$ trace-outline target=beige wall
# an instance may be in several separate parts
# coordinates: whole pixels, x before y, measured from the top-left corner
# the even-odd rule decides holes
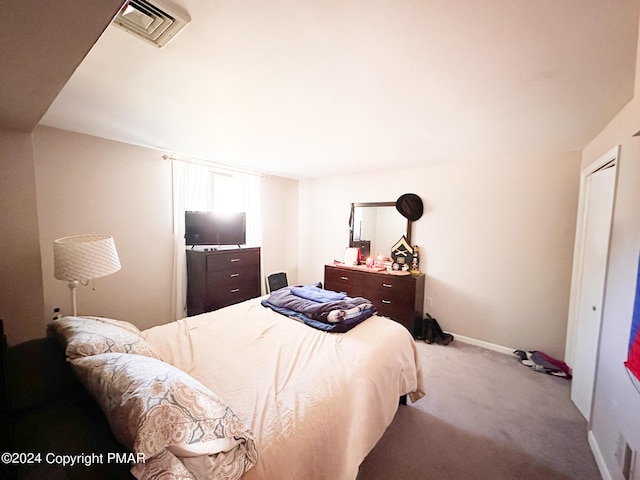
[[[267,275],[277,271],[284,271],[288,273],[289,284],[297,284],[298,277],[298,181],[274,176],[264,176],[261,185],[262,211],[263,234],[262,253],[263,274]]]
[[[42,272],[40,279],[44,285],[44,321],[40,322],[42,327],[50,319],[54,307],[60,306],[64,314],[70,314],[70,295],[66,283],[53,277],[53,241],[59,237],[89,233],[106,233],[114,236],[122,266],[120,272],[95,280],[94,287],[80,287],[78,291],[78,313],[111,317],[130,321],[142,329],[171,321],[171,286],[173,254],[171,179],[171,164],[161,158],[162,152],[48,127],[38,127],[34,133],[40,248],[42,256]],[[297,275],[297,180],[266,176],[262,178],[262,215],[264,224],[262,258],[265,270],[287,269],[294,280]],[[28,337],[41,336],[31,332]]]
[[[10,345],[44,334],[42,274],[38,235],[38,222],[36,200],[36,188],[31,134],[0,128],[0,206],[1,210],[0,235],[0,312]]]
[[[143,329],[170,320],[172,260],[173,256],[172,241],[171,164],[161,158],[161,152],[47,127],[38,127],[34,133],[36,176],[43,278],[45,315],[50,315],[55,306],[61,307],[63,314],[71,314],[70,297],[66,282],[53,278],[53,241],[59,237],[93,233],[103,233],[113,235],[122,266],[119,272],[96,280],[88,287],[79,287],[77,295],[78,313],[111,317],[129,321]]]
[[[300,187],[300,237],[305,251],[312,252],[300,259],[301,281],[308,282],[322,280],[324,263],[341,258],[348,241],[349,204],[353,202],[376,201],[394,201],[403,193],[414,192],[422,198],[425,208],[424,216],[414,224],[412,242],[421,248],[421,270],[426,273],[425,310],[435,316],[446,331],[501,347],[543,351],[557,358],[563,358],[578,194],[580,154],[576,152],[542,158],[514,158],[481,162],[471,160],[413,170],[394,170],[357,176],[302,181]]]

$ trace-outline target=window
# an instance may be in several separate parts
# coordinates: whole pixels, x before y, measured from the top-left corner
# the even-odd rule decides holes
[[[174,234],[174,267],[172,311],[175,319],[185,318],[186,314],[186,262],[184,234],[184,212],[190,210],[213,211],[231,211],[246,212],[246,242],[248,246],[261,246],[262,241],[261,232],[260,186],[261,176],[251,173],[225,171],[210,165],[173,159],[173,212]]]

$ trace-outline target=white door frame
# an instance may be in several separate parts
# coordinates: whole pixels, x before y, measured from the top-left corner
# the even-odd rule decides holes
[[[582,275],[585,245],[586,220],[587,216],[588,180],[589,176],[609,163],[615,161],[615,184],[617,185],[617,169],[620,147],[617,145],[587,167],[581,172],[578,209],[571,286],[565,350],[565,362],[570,366],[574,365],[579,316],[580,294],[582,286]],[[613,205],[615,205],[615,186],[614,189],[614,200]],[[601,316],[604,309],[600,309]]]

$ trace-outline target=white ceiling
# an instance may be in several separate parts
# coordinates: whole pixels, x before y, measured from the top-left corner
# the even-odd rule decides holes
[[[389,169],[397,166],[416,167],[439,161],[516,155],[520,157],[581,150],[633,96],[639,0],[468,0],[260,0],[174,0],[191,16],[191,23],[162,51],[113,26],[106,30],[43,117],[42,124],[297,178],[304,178]]]

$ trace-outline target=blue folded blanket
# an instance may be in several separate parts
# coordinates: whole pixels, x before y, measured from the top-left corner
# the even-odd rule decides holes
[[[320,292],[315,290],[322,290],[316,286],[310,285],[302,287],[285,287],[274,292],[267,298],[261,301],[262,305],[284,315],[297,319],[314,328],[326,331],[341,333],[349,330],[376,313],[376,309],[370,301],[361,297],[349,297],[343,294],[324,290]],[[309,296],[315,299],[320,298],[335,298],[335,300],[322,302],[304,297]],[[304,296],[296,295],[294,291],[300,293]]]
[[[299,297],[321,303],[343,300],[346,296],[346,294],[320,288],[316,285],[304,285],[306,286],[291,287],[291,293]]]

